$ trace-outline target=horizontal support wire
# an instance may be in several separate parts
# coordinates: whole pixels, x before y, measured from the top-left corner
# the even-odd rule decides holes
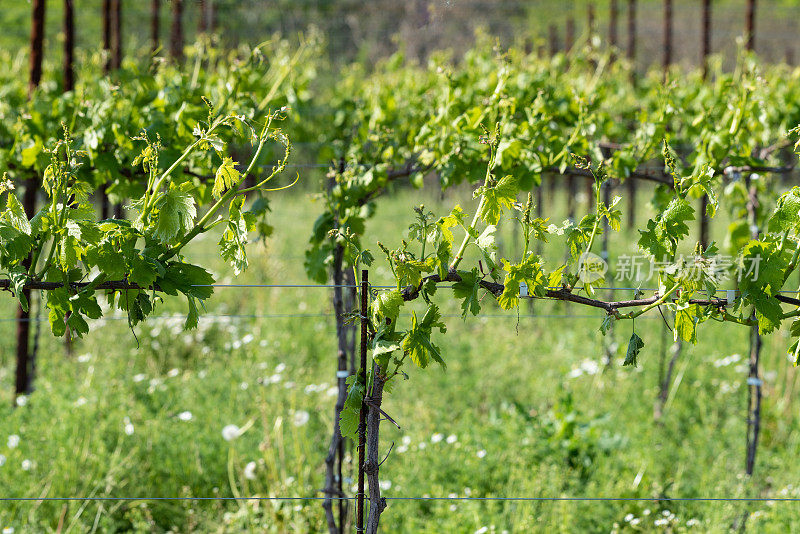
[[[344,288],[358,288],[361,286],[354,284],[301,284],[194,284],[189,287],[235,288],[317,288],[321,289]],[[616,287],[595,287],[594,290],[615,291],[632,291],[651,292],[658,291],[658,288]],[[398,288],[394,285],[370,285],[371,289],[380,290],[394,290]],[[799,294],[800,290],[782,290],[776,293],[787,294]],[[3,290],[8,283],[7,280],[0,280],[0,285]],[[546,289],[555,290],[563,289],[558,286],[547,286]],[[451,289],[455,286],[449,285],[440,285],[439,288],[446,289]],[[729,290],[725,288],[720,288],[716,291],[723,292]],[[152,289],[146,288],[130,287],[129,289]],[[700,289],[696,291],[705,294],[706,290]],[[104,290],[109,288],[99,287],[98,290]],[[56,285],[61,288],[61,283]]]
[[[199,320],[250,319],[281,318],[333,318],[334,314],[330,313],[266,314],[213,314],[199,315]],[[581,315],[571,314],[544,314],[540,315],[534,314],[481,314],[476,318],[529,319],[602,319],[607,314],[585,314]],[[186,315],[161,315],[148,317],[145,322],[175,320],[185,320]],[[1,318],[0,322],[49,322],[48,318],[27,318],[23,319],[11,318]],[[91,321],[116,320],[127,320],[128,316],[120,315],[106,316]],[[442,314],[446,318],[461,318],[462,314]],[[637,319],[657,318],[654,316],[644,316]]]
[[[388,501],[472,501],[476,502],[489,501],[577,502],[728,502],[800,502],[800,498],[739,497],[417,497],[388,497],[382,497]],[[354,501],[358,497],[338,497],[334,496],[326,497],[267,497],[254,496],[250,497],[19,497],[0,497],[0,502],[53,501],[322,501],[326,500],[347,501]]]

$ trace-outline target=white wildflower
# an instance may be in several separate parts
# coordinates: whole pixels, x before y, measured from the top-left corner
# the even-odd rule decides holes
[[[124,433],[129,436],[134,434],[134,426],[129,418],[129,417],[126,416],[123,421],[124,425]]]
[[[171,378],[177,377],[180,373],[179,369],[175,368],[168,370],[167,376]]]
[[[295,412],[293,418],[293,424],[298,427],[304,425],[308,423],[310,419],[310,414],[306,411],[301,410]]]
[[[182,421],[188,421],[192,420],[193,416],[193,414],[189,411],[184,411],[178,414],[178,418]]]
[[[432,443],[436,443],[441,442],[444,438],[443,434],[439,433],[436,433],[431,436],[431,441]]]
[[[222,430],[222,434],[223,438],[227,441],[231,441],[235,439],[239,436],[241,431],[239,427],[233,424],[225,426]]]
[[[446,439],[446,443],[451,444],[455,443],[457,440],[457,436],[453,434],[450,434]]]
[[[487,452],[487,451],[482,449],[478,451],[477,450],[476,456],[480,459],[484,458],[486,456]]]
[[[247,463],[244,469],[244,475],[246,479],[250,480],[254,480],[256,477],[255,471],[257,466],[256,462],[252,461]]]
[[[275,372],[278,373],[282,373],[286,368],[286,367],[285,363],[279,363],[275,368]]]
[[[144,381],[146,379],[146,375],[141,373],[133,376],[132,380],[136,383]]]
[[[32,461],[28,459],[24,459],[21,463],[21,467],[23,471],[28,471],[33,468],[33,463]]]
[[[389,480],[382,480],[380,481],[379,482],[379,486],[382,491],[386,491],[390,489],[392,486],[392,482]]]
[[[28,401],[28,397],[25,395],[19,395],[18,397],[17,395],[15,402],[18,407],[22,407],[26,405]]]
[[[17,447],[20,442],[20,438],[17,434],[13,434],[8,437],[7,445],[9,449],[13,449]]]
[[[247,344],[251,343],[254,339],[254,336],[251,334],[247,334],[241,339],[241,343],[243,344]]]

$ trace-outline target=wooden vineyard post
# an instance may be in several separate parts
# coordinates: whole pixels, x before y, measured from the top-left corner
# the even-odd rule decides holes
[[[19,306],[17,313],[17,342],[15,384],[15,396],[30,393],[35,372],[35,354],[29,350],[31,317],[30,309],[24,310]],[[45,12],[45,0],[32,0],[32,19],[30,39],[31,50],[30,55],[29,84],[29,96],[41,83],[43,56]],[[34,215],[36,207],[36,198],[39,187],[39,178],[34,174],[28,178],[22,202],[26,215],[30,219]],[[23,293],[29,304],[32,304],[31,293],[30,289],[23,289]],[[22,263],[26,268],[30,266],[30,258]]]
[[[637,205],[636,200],[636,193],[637,189],[636,184],[636,179],[629,177],[626,180],[626,186],[628,198],[628,227],[631,229],[635,228],[636,210]]]
[[[632,83],[636,82],[635,76],[636,44],[636,0],[628,0],[627,37],[627,45],[626,54],[630,65],[632,77]],[[628,198],[628,228],[635,228],[636,212],[636,195],[637,187],[636,180],[629,176],[626,180],[626,186]]]
[[[557,29],[555,24],[550,24],[549,29],[549,54],[551,58],[556,55],[558,51],[558,38]]]
[[[612,47],[618,47],[618,16],[619,12],[618,5],[618,0],[610,0],[609,6],[609,45]]]
[[[354,366],[348,366],[348,348],[346,314],[352,310],[352,302],[347,310],[344,295],[344,246],[338,242],[338,236],[333,236],[333,261],[332,270],[333,292],[333,305],[336,323],[337,345],[337,366],[336,379],[338,391],[334,412],[334,417],[331,441],[325,461],[326,467],[325,499],[323,505],[330,534],[336,534],[344,531],[347,513],[347,505],[343,488],[344,439],[341,434],[339,421],[347,396],[346,378],[354,371]],[[338,527],[333,510],[333,499],[338,498]],[[336,183],[336,176],[332,175],[328,183],[329,193]],[[338,174],[344,173],[344,159],[338,164]],[[339,229],[338,217],[334,216],[334,228]]]
[[[63,86],[65,92],[74,90],[74,10],[73,0],[64,0],[63,5],[63,29],[64,35],[63,56]]]
[[[111,13],[110,11],[112,31],[111,32],[111,65],[112,69],[117,70],[121,68],[123,54],[122,37],[122,0],[111,0]]]
[[[663,40],[663,68],[666,73],[673,61],[672,53],[673,51],[673,5],[672,0],[664,0]]]
[[[626,50],[631,71],[631,83],[636,84],[636,0],[628,0],[628,45]],[[632,182],[628,186],[628,194],[636,192],[636,184]],[[630,218],[631,226],[633,226],[634,217]]]
[[[206,15],[206,0],[197,0],[198,12],[198,34],[204,34],[208,30]]]
[[[762,341],[757,324],[751,326],[750,339],[749,368],[747,381],[748,389],[748,404],[746,446],[746,473],[749,477],[753,474],[760,431],[762,388],[762,381],[759,375],[760,354],[762,345]],[[757,216],[759,207],[756,186],[750,183],[750,177],[749,172],[746,179],[749,193],[747,207],[752,239],[758,239],[759,235],[758,220]]]
[[[182,25],[183,9],[183,0],[172,0],[172,16],[170,38],[170,55],[173,61],[179,63],[183,61],[183,29]]]
[[[601,259],[606,262],[607,270],[605,276],[606,284],[609,288],[613,287],[614,278],[609,262],[610,258],[609,251],[609,237],[611,229],[607,218],[604,222],[602,241]],[[603,336],[605,347],[605,368],[608,369],[613,365],[613,352],[612,348],[613,330],[613,322],[606,335]],[[611,180],[607,179],[602,185],[603,201],[607,207],[611,204],[611,197],[612,193]],[[613,291],[609,290],[609,300],[613,300]]]
[[[362,400],[359,419],[358,436],[358,478],[356,524],[356,532],[364,532],[365,482],[365,457],[367,404]],[[367,318],[369,284],[368,275],[368,270],[362,270],[360,320],[361,331],[360,346],[360,363],[359,374],[363,376],[366,385],[367,360],[368,316]]]
[[[755,51],[755,28],[756,6],[756,0],[747,0],[746,17],[746,49],[750,51]]]
[[[711,53],[711,0],[703,0],[702,13],[702,33],[701,48],[703,71],[703,80],[707,79],[708,75],[708,59]],[[704,201],[706,198],[704,195]]]
[[[65,92],[74,91],[74,76],[74,9],[73,0],[64,0],[63,5],[63,30],[64,34],[63,61],[63,88]],[[72,356],[72,340],[70,328],[68,325],[64,337],[65,349],[68,356]]]
[[[711,0],[703,0],[702,13],[702,35],[701,40],[703,79],[706,80],[708,76],[708,60],[711,50]],[[700,214],[700,229],[699,242],[705,249],[709,243],[709,217],[707,216],[708,200],[707,195],[703,195],[701,199]]]
[[[566,52],[570,52],[573,48],[575,43],[575,22],[574,18],[570,15],[566,20],[565,31],[565,37],[564,48]]]
[[[709,72],[709,68],[708,59],[711,52],[711,0],[703,0],[702,13],[702,36],[701,43],[702,57],[703,79],[707,80]],[[709,218],[707,214],[708,204],[708,199],[707,195],[703,195],[701,199],[700,216],[700,229],[699,242],[705,249],[709,243]]]
[[[631,69],[635,70],[634,65],[636,54],[636,0],[628,0],[627,34],[627,56],[632,65]]]
[[[575,204],[576,200],[575,197],[577,192],[576,189],[575,176],[569,172],[566,177],[567,187],[567,216],[570,221],[575,221]]]
[[[122,35],[122,0],[111,0],[111,20],[112,30],[111,35],[112,69],[116,71],[120,69],[122,65],[123,52]],[[111,209],[113,218],[119,219],[123,219],[123,213],[122,202],[117,202]],[[106,203],[110,204],[106,194],[104,195]]]
[[[102,44],[104,57],[103,68],[104,75],[110,73],[112,66],[112,13],[111,0],[102,0]],[[106,192],[107,184],[104,184],[100,191],[100,213],[101,219],[108,219],[111,215],[111,206]]]
[[[151,5],[151,48],[154,53],[160,48],[160,0],[152,0]]]
[[[111,5],[111,0],[102,0],[102,44],[104,56],[103,70],[104,74],[110,72],[111,68]]]

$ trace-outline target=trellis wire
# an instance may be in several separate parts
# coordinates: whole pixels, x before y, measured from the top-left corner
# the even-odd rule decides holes
[[[216,314],[199,315],[198,320],[225,319],[231,318],[238,319],[283,318],[332,318],[332,313],[314,313],[312,314]],[[541,319],[601,319],[606,316],[602,314],[582,314],[578,315],[572,314],[522,314],[518,315],[512,314],[480,314],[479,318],[516,319],[520,318]],[[185,320],[186,315],[161,315],[148,317],[146,321],[159,320]],[[12,318],[2,318],[0,322],[49,322],[47,318],[30,318],[23,320]],[[103,317],[92,321],[115,320],[128,320],[127,316],[116,315]],[[637,317],[637,320],[660,319],[659,315]],[[446,318],[461,318],[462,314],[442,314]]]
[[[315,288],[330,289],[338,287],[343,288],[358,288],[358,285],[350,284],[341,284],[337,285],[331,284],[194,284],[189,287],[235,288],[259,288],[263,289],[274,288]],[[654,291],[658,291],[658,288],[638,287],[595,287],[596,290],[619,291],[639,291],[643,292]],[[394,285],[370,285],[371,289],[376,290],[394,290],[398,288]],[[783,290],[776,292],[782,294],[800,294],[800,290]],[[558,286],[547,286],[546,289],[555,290],[563,289]],[[454,289],[452,285],[437,286],[442,289]],[[702,293],[707,292],[703,288],[696,291]],[[725,292],[726,288],[721,288],[716,291]]]
[[[421,497],[388,497],[382,497],[388,501],[513,501],[552,502],[684,502],[800,502],[800,498],[737,497],[582,497],[578,496],[552,497],[448,497],[441,496]],[[253,497],[18,497],[0,497],[0,502],[53,501],[228,501],[323,501],[326,497],[309,496],[271,497],[251,496]],[[355,501],[358,496],[344,497],[333,496],[328,499],[340,501]]]

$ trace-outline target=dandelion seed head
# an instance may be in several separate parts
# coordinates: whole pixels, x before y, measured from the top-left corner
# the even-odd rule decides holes
[[[256,462],[252,461],[247,463],[244,469],[244,475],[246,479],[250,480],[254,480],[256,477],[255,471],[257,466]]]
[[[240,434],[240,428],[236,425],[230,424],[225,426],[222,430],[222,434],[223,438],[227,441],[231,441],[237,438]]]

